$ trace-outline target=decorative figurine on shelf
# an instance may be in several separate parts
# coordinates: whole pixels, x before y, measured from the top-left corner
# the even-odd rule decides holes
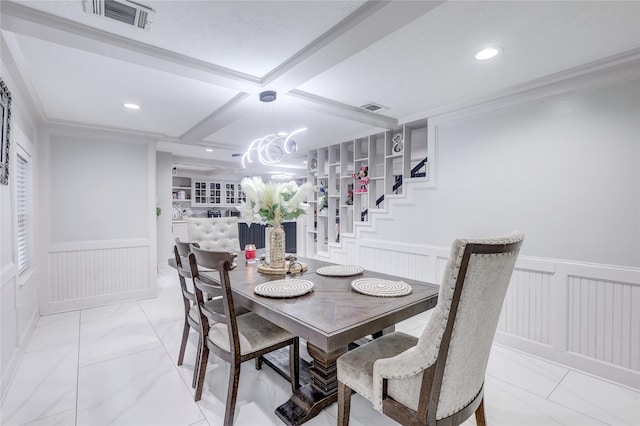
[[[353,173],[353,178],[358,179],[360,187],[356,191],[356,192],[361,193],[367,192],[367,185],[369,184],[370,180],[368,177],[368,166],[362,166],[358,173],[354,174]]]
[[[319,194],[319,199],[318,212],[323,214],[328,207],[328,193],[321,181],[318,192]]]
[[[392,139],[393,144],[392,149],[394,154],[401,153],[403,149],[404,142],[401,134],[396,134]]]
[[[346,205],[353,205],[353,198],[354,192],[353,194],[353,189],[349,188],[347,194]]]

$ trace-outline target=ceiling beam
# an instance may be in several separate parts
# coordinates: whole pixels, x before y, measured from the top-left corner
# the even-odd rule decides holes
[[[182,142],[199,141],[225,127],[245,112],[244,101],[250,95],[267,87],[283,93],[290,92],[291,96],[301,101],[301,106],[332,115],[384,128],[397,125],[396,119],[367,111],[294,89],[299,85],[332,67],[440,5],[443,1],[369,1],[269,73],[262,79],[132,40],[10,1],[4,0],[2,6],[1,29],[10,31],[113,58],[237,90],[239,94],[180,136]]]
[[[295,90],[297,86],[307,81],[388,35],[442,4],[445,1],[369,1],[355,11],[266,75],[261,81],[261,86],[283,93],[288,93],[302,101],[301,106],[332,115],[384,128],[397,125],[397,120],[390,117],[382,116],[324,98]],[[242,112],[233,114],[233,110],[242,108],[242,103],[235,103],[228,107],[219,109],[186,133],[192,138],[202,136],[204,130],[214,133],[229,124],[230,120],[217,118],[217,112],[238,118]]]
[[[259,78],[143,43],[37,10],[8,0],[3,0],[0,21],[1,29],[69,47],[147,67],[244,92],[255,92],[262,86]]]
[[[326,98],[298,90],[292,90],[286,94],[298,101],[300,106],[316,111],[362,123],[371,125],[375,127],[389,129],[398,126],[398,119],[371,112]]]
[[[201,121],[178,138],[184,142],[193,142],[200,141],[220,129],[225,127],[243,114],[243,102],[249,97],[249,93],[240,93],[227,102]]]
[[[292,90],[303,83],[334,66],[401,28],[444,3],[444,1],[369,1],[266,75],[262,80],[262,85],[283,92]]]

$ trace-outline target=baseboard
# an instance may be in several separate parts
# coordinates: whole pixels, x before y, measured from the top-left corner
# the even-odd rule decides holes
[[[0,404],[1,406],[18,369],[19,364],[23,357],[36,325],[40,316],[37,311],[34,314],[30,320],[23,336],[17,347],[14,351],[5,370],[2,373],[0,380]]]

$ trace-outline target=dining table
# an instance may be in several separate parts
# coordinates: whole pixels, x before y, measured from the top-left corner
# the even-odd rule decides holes
[[[337,359],[351,348],[362,342],[394,330],[394,325],[436,306],[439,289],[437,285],[368,270],[352,275],[329,276],[317,274],[318,269],[336,264],[314,259],[297,257],[297,261],[306,265],[306,271],[293,274],[284,274],[263,273],[258,270],[259,262],[253,263],[246,262],[241,252],[229,274],[234,304],[244,307],[298,336],[306,342],[306,349],[312,360],[308,363],[301,361],[301,368],[308,368],[308,374],[301,374],[301,385],[285,403],[276,408],[276,414],[286,425],[299,425],[316,416],[321,410],[337,401]],[[362,279],[378,279],[387,282],[399,282],[410,289],[408,294],[392,297],[380,297],[353,290],[352,282]],[[312,286],[310,291],[297,297],[265,296],[256,294],[256,287],[266,283],[290,279],[301,280]],[[216,271],[200,272],[200,280],[214,284],[220,280]],[[267,357],[264,362],[275,367],[278,360]],[[170,259],[169,264],[175,268],[175,259]],[[302,378],[307,378],[308,382],[304,384]],[[363,268],[351,268],[357,271]]]

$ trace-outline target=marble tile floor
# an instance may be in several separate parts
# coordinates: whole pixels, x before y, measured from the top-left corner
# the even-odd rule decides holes
[[[214,357],[210,359],[202,401],[194,402],[191,385],[196,341],[194,333],[186,351],[184,366],[177,367],[176,363],[182,328],[182,305],[175,271],[167,267],[160,269],[158,280],[159,294],[155,298],[48,316],[40,318],[0,408],[0,426],[23,425],[154,425],[215,426],[223,423],[229,365]],[[494,344],[487,372],[485,395],[486,414],[489,425],[577,425],[640,425],[640,392]],[[282,424],[274,413],[275,407],[287,400],[290,393],[289,384],[267,367],[257,372],[252,363],[245,363],[242,368],[235,418],[236,426],[265,426]],[[397,424],[371,408],[370,402],[355,394],[352,399],[351,426],[383,426]],[[418,336],[430,315],[425,313],[398,324],[397,329]],[[336,424],[337,407],[335,403],[307,424],[311,426]],[[476,425],[472,417],[464,425]],[[302,344],[301,355],[309,360]]]

